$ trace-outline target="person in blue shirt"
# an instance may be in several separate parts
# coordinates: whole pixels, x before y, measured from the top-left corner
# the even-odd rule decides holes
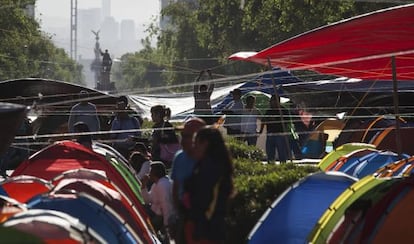
[[[140,129],[141,125],[138,119],[134,117],[129,115],[127,108],[127,103],[125,102],[125,98],[121,97],[117,99],[117,112],[111,126],[111,131],[117,133],[112,133],[110,138],[114,140],[113,147],[119,152],[126,158],[129,158],[130,149],[134,147],[135,143],[132,137],[137,136],[135,137],[140,137],[141,135]],[[123,131],[121,132],[115,132],[117,131]]]
[[[181,142],[182,150],[178,151],[175,156],[173,162],[172,167],[171,178],[173,181],[173,199],[175,208],[178,215],[178,221],[176,226],[175,237],[176,243],[184,243],[184,225],[185,217],[182,204],[181,203],[183,191],[183,185],[185,180],[189,178],[192,174],[195,163],[194,154],[196,150],[193,145],[193,138],[197,131],[207,125],[202,119],[194,117],[189,120],[185,122],[184,126],[181,131]]]

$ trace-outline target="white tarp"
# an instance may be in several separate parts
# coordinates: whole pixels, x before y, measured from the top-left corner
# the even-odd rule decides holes
[[[136,95],[129,95],[128,97],[133,104],[140,112],[142,117],[145,118],[151,119],[150,107],[157,105],[164,105],[171,109],[171,119],[173,120],[177,119],[178,120],[183,119],[193,113],[194,105],[194,99],[193,92],[188,92],[184,93],[180,93],[174,94],[170,93],[162,94]],[[213,107],[220,103],[223,99],[226,96],[234,89],[239,87],[244,84],[239,84],[225,87],[217,88],[213,91],[211,98],[211,103],[212,107]]]

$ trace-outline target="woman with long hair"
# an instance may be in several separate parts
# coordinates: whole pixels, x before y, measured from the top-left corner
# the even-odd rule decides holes
[[[187,243],[223,243],[225,240],[225,218],[229,201],[234,192],[233,183],[233,165],[231,157],[221,133],[218,129],[210,127],[206,127],[198,131],[194,142],[197,149],[195,156],[197,161],[192,175],[185,183],[185,192],[183,198],[183,204],[187,209],[188,219],[185,230]]]

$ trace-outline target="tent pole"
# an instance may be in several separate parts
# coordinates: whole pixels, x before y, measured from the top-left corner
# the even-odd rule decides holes
[[[402,152],[401,138],[400,123],[399,106],[398,93],[398,87],[396,71],[396,65],[395,56],[391,56],[392,69],[393,89],[393,99],[394,109],[396,128],[396,140],[397,152],[399,156],[399,158],[401,158]]]
[[[281,118],[282,129],[284,134],[287,133],[286,124],[285,126],[283,111],[280,102],[280,97],[277,90],[276,83],[273,76],[273,72],[269,75],[271,76],[274,92],[275,97],[276,97],[278,109],[279,109],[279,113]],[[292,160],[293,157],[292,157],[290,145],[288,136],[289,134],[284,135],[285,141],[287,147],[288,155],[287,155],[290,160],[290,162],[294,162]],[[272,71],[272,67],[271,63],[270,58],[267,58],[269,70]]]

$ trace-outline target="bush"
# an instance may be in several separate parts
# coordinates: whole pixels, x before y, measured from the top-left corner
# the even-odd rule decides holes
[[[229,150],[231,154],[234,159],[243,158],[248,159],[254,161],[260,161],[265,160],[266,156],[265,152],[261,149],[253,146],[249,146],[241,141],[229,136],[229,137],[226,138],[226,143]]]
[[[285,191],[290,186],[294,183],[310,173],[317,171],[317,167],[311,166],[301,166],[290,163],[280,165],[272,164],[265,164],[257,160],[260,156],[252,148],[242,145],[236,145],[238,142],[229,142],[230,151],[236,151],[236,155],[234,158],[235,176],[234,181],[236,193],[230,204],[228,219],[228,234],[226,243],[242,243],[246,242],[249,233],[260,218],[277,197]],[[255,158],[255,161],[249,158]]]

